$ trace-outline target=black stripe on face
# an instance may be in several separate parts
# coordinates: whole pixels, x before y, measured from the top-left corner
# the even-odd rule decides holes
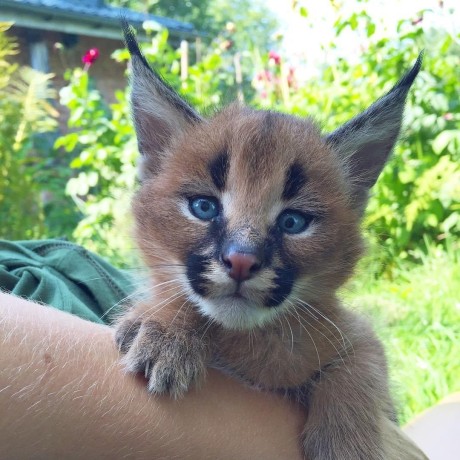
[[[299,163],[293,163],[287,172],[286,179],[282,195],[283,200],[288,200],[294,198],[300,191],[305,184],[307,180],[305,173],[302,167]]]
[[[267,298],[266,305],[268,307],[275,307],[279,305],[288,297],[291,292],[293,286],[296,273],[295,269],[291,268],[276,268],[275,271],[276,277],[274,278],[275,288],[271,290],[269,297]]]
[[[229,165],[229,156],[227,152],[222,152],[209,164],[208,168],[215,186],[221,191],[225,188],[225,185],[228,173]]]
[[[207,293],[207,289],[206,285],[207,281],[204,276],[207,267],[210,261],[209,257],[197,254],[190,253],[187,258],[186,263],[186,274],[189,281],[194,291],[198,294],[205,297]]]

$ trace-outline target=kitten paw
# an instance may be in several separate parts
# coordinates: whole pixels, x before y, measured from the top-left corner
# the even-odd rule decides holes
[[[191,386],[200,384],[204,377],[206,370],[206,363],[207,347],[205,341],[193,331],[176,327],[166,328],[157,321],[145,321],[126,319],[119,323],[116,330],[115,339],[120,351],[127,354],[121,359],[128,372],[144,374],[148,382],[148,391],[155,394],[169,394],[175,398],[181,397]]]

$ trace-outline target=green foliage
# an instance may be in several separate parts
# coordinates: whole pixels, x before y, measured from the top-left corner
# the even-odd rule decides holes
[[[366,225],[372,242],[383,247],[383,268],[390,272],[398,258],[416,258],[421,253],[417,251],[426,236],[433,242],[440,241],[451,235],[458,237],[460,233],[460,102],[458,84],[460,77],[459,59],[460,55],[459,35],[455,36],[446,31],[426,30],[408,20],[399,21],[397,35],[390,38],[375,35],[377,24],[365,11],[353,12],[347,19],[339,18],[335,23],[336,41],[340,40],[343,32],[348,28],[357,33],[364,49],[362,54],[351,64],[345,59],[338,58],[334,63],[323,68],[321,73],[298,87],[288,79],[293,77],[283,63],[277,65],[265,59],[262,63],[265,67],[259,74],[257,105],[300,115],[310,115],[317,119],[326,130],[332,130],[372,103],[390,89],[415,60],[420,50],[425,49],[424,67],[409,96],[402,139],[397,145],[393,159],[388,164],[373,191],[366,218]]]
[[[77,171],[77,175],[69,180],[66,191],[74,200],[83,216],[76,228],[73,235],[77,242],[109,258],[113,263],[125,265],[131,261],[132,247],[130,232],[129,207],[131,193],[136,189],[136,169],[137,147],[128,107],[127,92],[117,91],[115,104],[107,105],[100,94],[92,85],[88,72],[80,69],[67,73],[69,85],[61,90],[60,95],[61,103],[69,108],[70,114],[68,124],[72,131],[58,139],[55,144],[56,149],[64,148],[68,152],[76,152],[76,156],[71,163],[71,167]],[[192,104],[202,111],[210,110],[220,102],[222,80],[226,75],[221,68],[222,62],[219,51],[213,51],[203,57],[202,61],[189,68],[189,78],[182,82],[180,78],[180,54],[168,45],[168,31],[163,29],[156,32],[152,40],[142,48],[148,59],[154,61],[157,67],[170,84],[189,98]],[[127,50],[120,50],[113,55],[117,61],[127,61],[129,57]]]
[[[14,41],[4,34],[9,28],[8,24],[0,23],[0,156],[0,222],[0,238],[21,239],[37,237],[43,233],[44,225],[44,217],[40,195],[40,189],[36,179],[36,168],[39,158],[34,148],[36,135],[54,130],[57,125],[55,118],[57,113],[48,100],[56,96],[49,86],[49,81],[52,76],[25,67],[21,68],[10,63],[10,58],[17,53],[17,47]]]
[[[130,239],[127,215],[130,193],[135,189],[135,169],[136,145],[124,92],[116,92],[117,102],[109,106],[105,104],[99,92],[91,87],[88,73],[80,68],[68,73],[69,85],[60,91],[61,103],[69,108],[71,114],[68,122],[71,132],[57,139],[54,148],[64,148],[67,152],[78,151],[70,166],[78,171],[77,175],[68,181],[66,191],[73,199],[83,216],[74,232],[74,238],[89,249],[96,251],[107,256],[115,262],[121,262],[126,254]],[[124,254],[119,252],[124,249]]]
[[[242,51],[248,48],[268,48],[272,41],[272,35],[277,27],[277,21],[270,9],[260,0],[193,0],[189,1],[175,0],[109,0],[108,3],[113,6],[121,6],[156,15],[169,17],[193,24],[196,30],[200,32],[205,43],[209,43],[222,34],[228,34],[227,24],[237,25],[231,34],[231,38],[236,48]]]
[[[458,295],[460,291],[460,260],[458,251],[453,244],[448,244],[444,250],[430,246],[424,249],[423,263],[415,267],[400,263],[394,270],[394,279],[369,282],[369,274],[363,271],[348,289],[347,298],[352,307],[370,316],[375,327],[384,343],[390,365],[390,370],[395,400],[399,410],[400,422],[404,423],[413,418],[416,414],[433,405],[446,396],[460,389],[460,368],[457,364],[460,353],[460,304]]]
[[[321,74],[299,85],[295,79],[295,73],[277,54],[253,53],[253,59],[260,71],[254,81],[257,92],[252,103],[262,107],[273,108],[300,115],[310,115],[319,120],[326,130],[332,130],[372,103],[394,84],[414,61],[419,50],[426,48],[423,70],[410,94],[406,114],[404,134],[392,160],[385,169],[373,192],[366,217],[366,227],[372,243],[382,246],[382,268],[389,274],[399,258],[417,259],[421,253],[418,249],[425,237],[437,243],[450,235],[458,236],[460,232],[460,125],[458,87],[460,69],[457,65],[460,49],[457,38],[447,32],[426,30],[408,21],[400,21],[395,37],[387,38],[376,33],[379,26],[366,11],[351,12],[347,18],[339,17],[334,25],[338,39],[349,29],[364,37],[363,54],[351,64],[345,59],[338,58],[334,63],[321,69]],[[74,71],[70,86],[61,93],[63,103],[69,107],[71,114],[69,125],[74,131],[56,143],[70,151],[76,148],[80,155],[71,164],[80,171],[69,183],[67,190],[77,203],[84,216],[75,233],[78,240],[100,250],[104,241],[110,241],[112,248],[109,252],[120,254],[120,244],[115,237],[108,238],[114,215],[134,181],[135,146],[132,127],[127,121],[126,94],[118,94],[118,104],[106,106],[99,93],[91,87],[86,72]],[[168,44],[167,30],[154,30],[154,37],[143,50],[170,83],[184,95],[201,111],[207,112],[226,101],[229,94],[236,95],[231,55],[219,47],[209,50],[198,63],[190,67],[188,80],[180,81],[179,53]],[[120,61],[128,60],[127,50],[121,50],[113,56]],[[307,10],[299,10],[307,22],[309,18]],[[125,231],[122,240],[126,241],[129,233]],[[439,49],[443,54],[443,60],[438,59]],[[124,209],[119,218],[124,221]]]

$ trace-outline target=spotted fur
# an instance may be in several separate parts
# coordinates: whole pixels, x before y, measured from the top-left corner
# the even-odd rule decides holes
[[[359,224],[368,194],[390,153],[399,133],[405,97],[420,68],[421,58],[389,94],[332,134],[323,135],[314,121],[233,104],[204,120],[151,69],[140,52],[131,30],[125,23],[125,35],[133,61],[132,104],[141,155],[143,181],[133,203],[137,240],[147,266],[152,270],[148,297],[128,312],[118,325],[116,338],[128,371],[145,373],[149,380],[148,389],[154,393],[168,392],[177,397],[204,378],[206,365],[217,367],[251,385],[288,394],[309,408],[309,417],[302,435],[303,450],[309,460],[388,460],[382,420],[394,420],[394,409],[389,395],[386,363],[382,346],[365,320],[342,307],[335,293],[350,276],[364,249]],[[244,279],[230,276],[228,254],[237,254],[241,261],[249,254],[251,262]],[[193,206],[195,197],[206,197],[217,210],[209,221],[196,216]],[[283,213],[300,212],[305,225],[300,232],[289,233],[282,226]]]

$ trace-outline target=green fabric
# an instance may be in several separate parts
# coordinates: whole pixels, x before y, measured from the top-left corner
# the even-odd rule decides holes
[[[77,245],[61,240],[9,241],[0,240],[0,289],[28,299],[50,305],[56,308],[76,315],[91,321],[101,323],[110,323],[116,313],[120,301],[130,294],[132,283],[126,273],[115,268],[98,256]]]

